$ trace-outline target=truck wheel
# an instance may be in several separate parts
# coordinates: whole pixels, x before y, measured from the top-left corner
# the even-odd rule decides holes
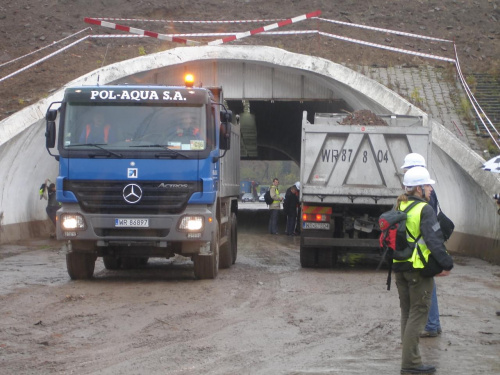
[[[325,268],[332,268],[336,265],[337,261],[337,251],[332,249],[324,248],[320,248],[322,249],[318,249],[318,267]]]
[[[194,269],[194,274],[197,279],[215,279],[217,275],[218,271],[219,255],[219,251],[218,232],[217,229],[212,236],[212,240],[210,245],[211,255],[193,255]],[[216,221],[216,227],[219,225]]]
[[[122,267],[125,269],[138,269],[141,263],[141,258],[133,257],[126,257],[121,259]]]
[[[312,268],[316,266],[316,254],[317,250],[316,248],[308,247],[302,247],[301,245],[300,250],[300,262],[302,267],[305,268]]]
[[[67,271],[71,279],[75,280],[84,279],[89,279],[93,276],[95,265],[96,255],[91,253],[77,252],[71,252],[66,254]]]
[[[103,256],[103,262],[106,269],[111,270],[116,270],[120,268],[122,261],[121,263],[121,258],[113,256]]]
[[[232,221],[229,221],[228,224],[230,226],[227,235],[227,240],[224,244],[220,246],[219,251],[219,268],[222,269],[226,269],[230,267],[233,263],[232,254]]]
[[[301,233],[300,248],[300,259],[301,267],[306,268],[312,268],[316,266],[316,257],[317,249],[313,247],[305,247],[303,243],[304,243],[304,238]]]
[[[235,213],[232,213],[231,218],[231,245],[232,259],[232,263],[233,265],[236,261],[237,257],[237,233],[238,235],[237,226],[237,217]]]

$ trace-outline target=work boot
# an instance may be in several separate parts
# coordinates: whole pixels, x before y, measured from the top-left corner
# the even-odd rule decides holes
[[[435,331],[427,331],[425,330],[421,332],[419,336],[421,337],[419,338],[433,338],[438,336],[439,332]]]
[[[401,370],[401,374],[432,374],[436,372],[436,367],[431,365],[421,365],[421,366],[414,368],[402,368]]]

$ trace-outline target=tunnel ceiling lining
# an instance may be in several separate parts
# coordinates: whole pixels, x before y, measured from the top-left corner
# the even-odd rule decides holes
[[[114,84],[135,84],[184,85],[183,77],[186,72],[194,74],[196,78],[196,84],[207,87],[214,86],[224,86],[224,95],[226,100],[254,100],[258,99],[271,100],[295,100],[299,101],[322,100],[335,100],[342,99],[348,102],[353,101],[355,105],[347,104],[352,108],[358,107],[360,93],[345,85],[331,78],[306,70],[280,66],[264,62],[254,62],[231,60],[200,60],[167,66],[126,76],[112,82]],[[380,107],[373,100],[366,98],[361,100],[363,108]]]

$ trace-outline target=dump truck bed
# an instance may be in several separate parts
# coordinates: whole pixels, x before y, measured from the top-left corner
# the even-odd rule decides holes
[[[419,153],[429,160],[431,149],[431,140],[430,129],[423,126],[423,118],[418,116],[384,115],[362,119],[344,114],[316,114],[312,124],[308,122],[304,111],[302,134],[301,175],[302,188],[301,192],[302,202],[369,204],[393,204],[395,198],[402,193],[402,173],[401,166],[406,154],[413,152]],[[364,124],[356,124],[358,120]]]

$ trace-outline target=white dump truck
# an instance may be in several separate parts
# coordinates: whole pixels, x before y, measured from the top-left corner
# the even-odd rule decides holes
[[[380,253],[378,238],[381,232],[378,226],[378,217],[393,206],[397,198],[402,192],[402,182],[403,172],[400,168],[407,153],[416,152],[424,156],[428,162],[431,151],[431,134],[422,117],[418,116],[388,115],[377,115],[365,109],[349,114],[316,113],[312,124],[307,119],[307,112],[303,112],[300,176],[302,186],[300,194],[301,214],[301,232],[300,259],[302,267],[316,267],[329,268],[335,265],[339,255],[349,253]]]

